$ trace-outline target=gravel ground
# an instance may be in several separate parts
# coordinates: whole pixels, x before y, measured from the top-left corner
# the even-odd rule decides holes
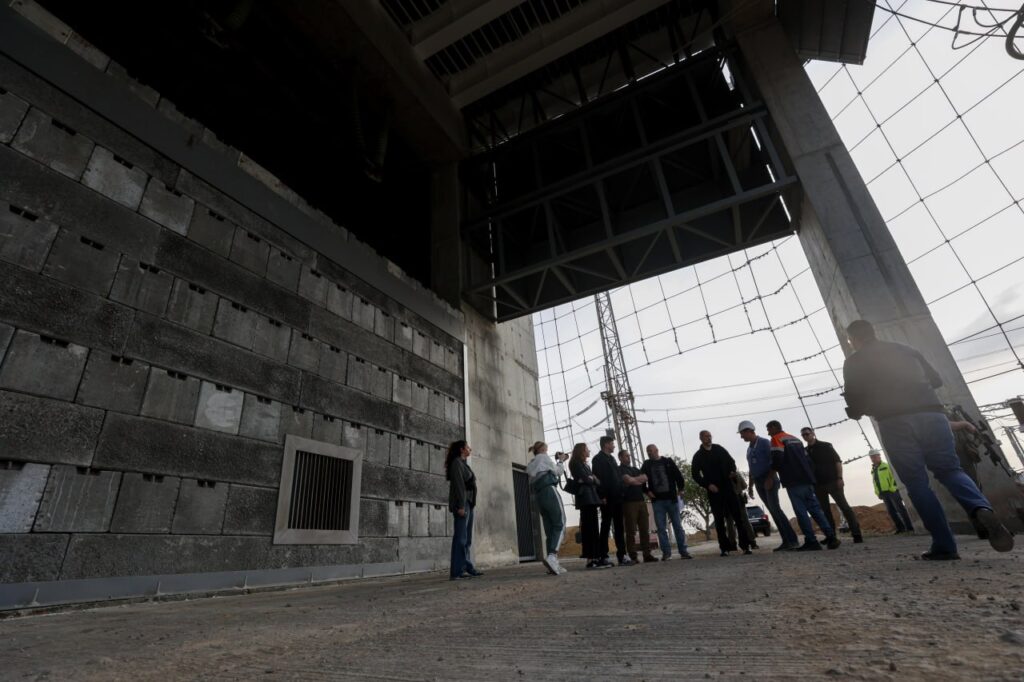
[[[577,562],[565,562],[571,573],[556,579],[536,564],[489,570],[486,577],[454,583],[437,574],[350,582],[328,586],[180,602],[148,603],[0,620],[0,641],[5,642],[0,678],[69,680],[272,679],[532,680],[557,679],[833,679],[1024,680],[1024,605],[1021,550],[998,555],[981,541],[961,537],[961,562],[929,563],[912,558],[927,544],[924,537],[870,537],[866,543],[810,554],[773,554],[763,547],[752,556],[721,558],[710,544],[695,548],[695,559],[585,572]],[[775,536],[761,546],[774,546]]]

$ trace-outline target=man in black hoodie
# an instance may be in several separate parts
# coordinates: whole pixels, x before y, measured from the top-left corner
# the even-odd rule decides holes
[[[738,496],[734,492],[734,479],[736,475],[735,461],[724,447],[713,443],[711,433],[705,430],[700,432],[701,446],[693,456],[691,467],[692,475],[697,484],[707,489],[722,558],[728,556],[728,551],[736,551],[737,547],[728,537],[726,519],[732,518],[736,526],[739,537],[739,546],[745,554],[751,554],[750,545],[751,541],[745,521],[745,510],[741,509]]]
[[[612,454],[615,449],[615,440],[610,436],[602,436],[599,442],[600,451],[592,460],[591,467],[598,480],[598,492],[602,500],[599,547],[603,549],[602,562],[609,563],[609,532],[613,526],[618,564],[622,566],[633,564],[632,560],[628,557],[624,531],[623,500],[623,484],[616,459]]]

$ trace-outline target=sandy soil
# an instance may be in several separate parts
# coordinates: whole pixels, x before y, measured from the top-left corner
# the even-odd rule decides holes
[[[1024,624],[1021,550],[997,555],[980,540],[961,538],[962,562],[931,563],[913,559],[926,544],[925,537],[880,537],[829,552],[773,554],[763,549],[749,557],[719,558],[712,543],[694,549],[697,558],[591,572],[570,561],[568,576],[547,576],[538,564],[489,570],[484,578],[455,582],[436,574],[183,602],[139,604],[0,621],[0,641],[4,642],[2,679],[102,680],[243,679],[565,680],[570,679],[837,679],[1019,680],[1024,678]]]

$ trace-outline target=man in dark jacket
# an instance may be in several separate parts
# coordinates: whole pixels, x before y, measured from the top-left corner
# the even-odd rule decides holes
[[[600,451],[593,459],[591,464],[594,474],[598,480],[598,492],[602,500],[599,545],[603,552],[603,559],[607,561],[609,553],[609,532],[614,526],[614,537],[618,562],[620,566],[631,565],[633,562],[627,554],[624,531],[623,502],[623,482],[618,469],[618,463],[612,454],[615,448],[615,439],[609,436],[602,436],[599,441]]]
[[[1010,551],[1014,545],[1013,537],[996,517],[990,503],[963,469],[957,456],[952,431],[935,390],[943,384],[939,375],[917,350],[900,344],[878,340],[872,325],[865,320],[856,320],[847,327],[847,336],[855,352],[844,363],[845,396],[848,416],[854,420],[866,415],[874,416],[890,459],[907,490],[915,509],[932,536],[932,545],[921,557],[932,560],[959,559],[956,543],[941,504],[929,486],[928,471],[945,487],[971,517],[986,529],[991,546],[998,551]]]
[[[712,435],[708,430],[702,430],[699,435],[701,445],[694,455],[691,464],[692,476],[697,484],[707,489],[719,546],[722,557],[728,556],[728,551],[736,551],[737,547],[728,537],[726,519],[732,518],[738,530],[740,547],[744,554],[751,554],[750,546],[751,538],[747,532],[747,527],[744,523],[746,511],[741,509],[738,498],[734,491],[734,479],[736,475],[736,468],[734,460],[725,448],[713,442]]]
[[[641,471],[647,478],[647,493],[652,503],[663,562],[671,558],[671,545],[668,537],[666,517],[671,524],[676,540],[678,550],[682,559],[692,559],[687,546],[685,533],[682,525],[679,505],[685,485],[685,480],[679,468],[671,458],[661,456],[658,447],[650,443],[646,448],[648,460],[644,462]]]
[[[807,444],[805,449],[811,460],[816,481],[815,492],[824,513],[833,528],[837,528],[831,510],[829,496],[833,498],[848,524],[854,543],[862,543],[863,539],[858,520],[845,497],[842,462],[831,443],[818,440],[813,429],[805,426],[801,431],[801,436]]]

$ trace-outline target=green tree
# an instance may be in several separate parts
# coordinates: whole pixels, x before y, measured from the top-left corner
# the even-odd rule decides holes
[[[683,520],[705,534],[705,540],[711,540],[711,528],[713,527],[711,507],[707,490],[696,483],[692,476],[691,465],[680,458],[673,457],[685,480],[685,486],[684,493],[685,505],[683,513]]]

